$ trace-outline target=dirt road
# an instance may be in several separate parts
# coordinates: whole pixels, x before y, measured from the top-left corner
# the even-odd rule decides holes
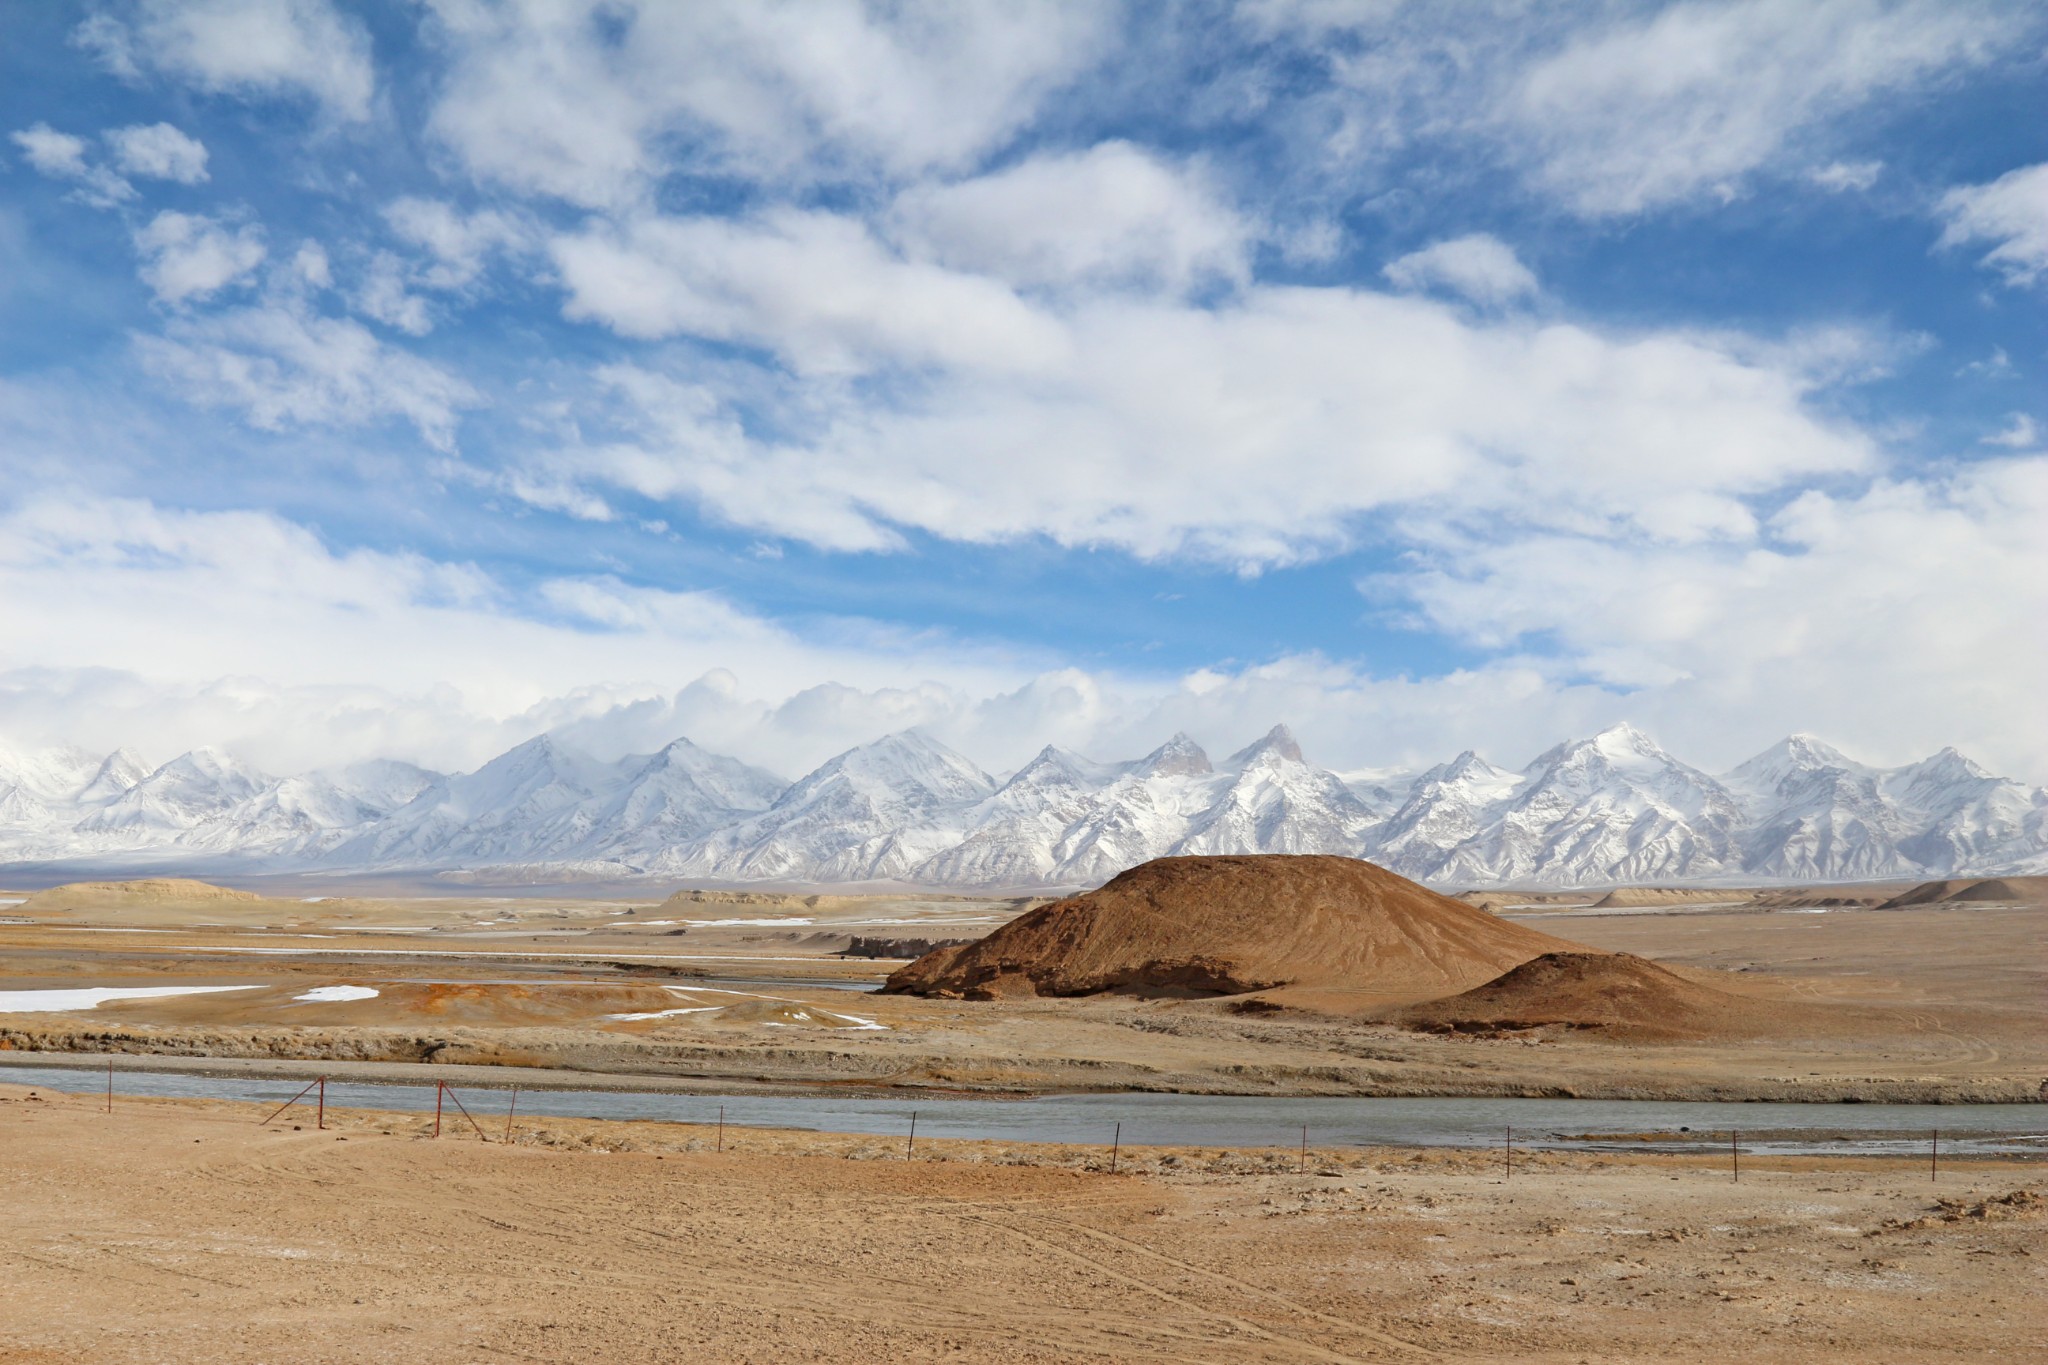
[[[2041,1171],[2012,1165],[1960,1166],[1931,1188],[1924,1169],[1856,1161],[1746,1166],[1739,1186],[1724,1171],[1676,1160],[1534,1156],[1506,1183],[1492,1155],[1395,1151],[1312,1153],[1309,1174],[1294,1174],[1289,1153],[1139,1150],[1111,1177],[1096,1153],[982,1143],[921,1144],[913,1162],[895,1141],[733,1130],[722,1154],[710,1132],[674,1125],[553,1120],[521,1125],[516,1143],[425,1139],[421,1116],[356,1112],[260,1130],[246,1105],[125,1100],[108,1116],[90,1098],[4,1087],[0,1097],[0,1355],[7,1362],[258,1361],[1314,1361],[2023,1360],[2037,1350],[2048,1302],[2042,1234]]]

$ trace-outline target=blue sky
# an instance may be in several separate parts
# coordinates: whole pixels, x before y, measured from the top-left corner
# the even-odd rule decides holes
[[[996,769],[1050,740],[1115,757],[1183,728],[1226,749],[1284,718],[1334,767],[1431,762],[1469,746],[1516,765],[1556,739],[1625,717],[1707,767],[1732,763],[1794,728],[1892,762],[1953,742],[2020,776],[2048,776],[2045,394],[2048,390],[2048,5],[1847,1],[1438,7],[1381,0],[1152,5],[182,2],[6,6],[0,48],[0,740],[132,745],[157,758],[209,741],[282,769],[382,753],[459,767],[554,724],[620,750],[683,734],[788,772],[902,724],[924,724]]]

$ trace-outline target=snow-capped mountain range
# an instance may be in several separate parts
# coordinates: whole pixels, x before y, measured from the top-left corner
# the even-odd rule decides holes
[[[897,733],[839,755],[794,783],[679,739],[658,753],[602,762],[543,735],[466,774],[444,775],[392,760],[276,778],[211,748],[191,751],[155,768],[127,750],[99,757],[76,749],[0,753],[0,863],[179,867],[192,871],[439,871],[493,869],[528,880],[598,875],[707,883],[907,883],[960,889],[1090,886],[1151,857],[1185,853],[1328,852],[1365,857],[1411,877],[1444,886],[1568,886],[1897,879],[2048,871],[2048,791],[1991,775],[1952,749],[1899,769],[1870,768],[1808,735],[1794,735],[1717,778],[1685,764],[1628,724],[1555,747],[1515,772],[1468,753],[1420,773],[1346,777],[1309,763],[1284,725],[1219,762],[1182,734],[1140,759],[1104,764],[1052,746],[1000,780],[919,730]]]

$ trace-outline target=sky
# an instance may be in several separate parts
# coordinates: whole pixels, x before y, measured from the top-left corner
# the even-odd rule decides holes
[[[1286,721],[1314,760],[1344,770],[1421,766],[1470,748],[1515,767],[1556,741],[1627,719],[1711,771],[1803,730],[1878,764],[1955,746],[2011,776],[2048,774],[2048,4],[1950,0],[1431,5],[1390,0],[1246,0],[1246,4],[180,0],[0,4],[0,745],[133,746],[155,762],[212,743],[279,772],[384,755],[459,770],[546,729],[612,757],[688,737],[791,776],[880,734],[918,724],[998,772],[1052,741],[1106,759],[1141,754],[1178,729],[1224,751]]]

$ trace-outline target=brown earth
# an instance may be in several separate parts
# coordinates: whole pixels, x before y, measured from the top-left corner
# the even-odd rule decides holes
[[[1628,887],[1614,889],[1593,903],[1593,908],[1631,907],[1636,908],[1666,905],[1712,903],[1747,899],[1747,893],[1719,889],[1652,887]]]
[[[1161,858],[1124,872],[1097,890],[1033,910],[974,944],[931,953],[889,976],[886,991],[952,998],[997,999],[1122,993],[1153,996],[1228,995],[1291,988],[1346,991],[1385,1003],[1423,1000],[1463,990],[1544,952],[1575,949],[1575,945],[1508,922],[1360,860],[1321,854]]]
[[[1967,903],[2048,904],[2048,877],[2009,877],[1993,879],[1953,879],[1927,882],[1882,904],[1879,908],[1886,909],[1938,903]]]
[[[203,905],[213,902],[261,902],[264,898],[256,894],[186,878],[153,878],[115,882],[84,882],[64,884],[29,895],[16,911],[29,914],[82,909],[119,909],[144,905]]]
[[[992,1003],[844,990],[879,986],[890,964],[832,957],[852,933],[968,938],[1013,917],[1015,902],[876,897],[780,919],[707,902],[699,914],[652,917],[649,897],[607,900],[581,894],[218,902],[202,907],[0,916],[0,989],[246,985],[263,989],[119,1002],[65,1014],[0,1013],[0,1052],[118,1053],[130,1059],[311,1075],[336,1060],[414,1070],[437,1061],[512,1067],[531,1084],[544,1068],[575,1068],[588,1085],[630,1075],[633,1084],[704,1090],[753,1084],[954,1089],[990,1093],[1125,1089],[1247,1095],[1501,1095],[1902,1102],[2048,1099],[2048,942],[2042,907],[1959,901],[1875,912],[1853,907],[1774,910],[1764,904],[1600,910],[1554,899],[1511,914],[1533,930],[1560,925],[1597,950],[1629,952],[1747,1001],[1768,1033],[1636,1041],[1599,1028],[1423,1033],[1383,1019],[1404,1002],[1339,988],[1289,987],[1250,996],[1175,999],[1118,994]],[[612,988],[671,987],[686,1014],[628,1021]],[[379,988],[377,1000],[316,1004],[295,999],[312,988],[346,984]],[[1810,887],[1801,900],[1853,900],[1873,887]],[[460,982],[461,1011],[421,1009]],[[1501,975],[1504,966],[1464,982],[1465,991]],[[343,888],[313,882],[291,888],[309,894]]]
[[[451,1110],[448,1137],[432,1141],[430,1115],[328,1110],[325,1132],[301,1109],[260,1128],[255,1107],[217,1102],[100,1100],[0,1086],[0,1359],[25,1365],[523,1360],[598,1365],[674,1365],[681,1362],[1334,1362],[1444,1359],[1553,1365],[1744,1360],[1770,1365],[2027,1360],[2037,1351],[2048,1278],[2040,1172],[2012,1162],[1956,1162],[1931,1185],[1924,1165],[1880,1159],[1745,1159],[1739,1184],[1718,1157],[1518,1153],[1508,1181],[1497,1152],[1271,1148],[1125,1148],[1114,1176],[1102,1148],[888,1139],[728,1128],[722,1153],[707,1126],[521,1118],[507,1144],[497,1114],[482,1114],[485,1143]]]
[[[1546,1029],[1596,1030],[1616,1040],[1733,1039],[1786,1030],[1789,1013],[1819,1024],[1827,1009],[1740,996],[1672,971],[1640,957],[1623,953],[1560,952],[1544,954],[1473,990],[1402,1010],[1392,1017],[1412,1027],[1459,1033],[1512,1033]]]

